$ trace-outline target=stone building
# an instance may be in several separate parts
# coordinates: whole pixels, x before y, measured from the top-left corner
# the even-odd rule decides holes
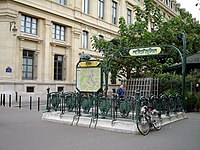
[[[132,6],[137,5],[143,7],[143,0],[0,0],[0,84],[0,93],[9,93],[13,95],[17,92],[19,95],[45,96],[48,87],[53,91],[71,91],[75,90],[76,74],[75,70],[77,62],[79,61],[80,53],[84,52],[94,55],[100,55],[92,50],[90,38],[94,35],[98,35],[108,40],[110,40],[117,35],[118,27],[118,20],[121,15],[126,19],[128,24],[134,23],[134,14]],[[178,15],[177,9],[179,6],[175,0],[153,0],[160,5],[166,18],[169,18]]]

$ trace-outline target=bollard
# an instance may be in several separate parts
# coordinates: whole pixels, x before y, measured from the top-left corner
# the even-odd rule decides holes
[[[11,107],[11,95],[9,95],[9,107]]]
[[[81,97],[82,99],[81,94],[78,98],[78,109],[77,116],[81,116]]]
[[[98,98],[100,98],[96,95],[93,95],[94,101],[94,118],[97,118],[98,120],[99,114],[98,108],[99,110],[98,105]]]
[[[96,105],[95,103],[96,107],[96,117],[98,120],[99,116],[99,100],[98,102],[99,98],[97,94],[95,98],[96,100]]]
[[[111,105],[112,109],[111,111],[112,115],[112,121],[115,121],[116,119],[116,110],[117,112],[116,107],[117,107],[116,104],[117,96],[115,95],[114,94],[111,102],[112,102],[112,107]]]
[[[1,107],[2,105],[3,94],[1,94],[0,105]]]
[[[162,111],[161,109],[163,108],[161,108],[162,104],[162,94],[159,98],[158,105],[159,105],[158,109],[159,107],[159,112],[161,115]]]
[[[15,92],[15,97],[16,103],[18,100],[18,94],[19,93]]]
[[[132,120],[135,120],[134,111],[135,106],[134,103],[135,105],[135,100],[133,96],[131,96],[131,102],[132,114],[132,118],[131,116]]]
[[[140,98],[140,91],[138,88],[136,91],[136,98],[135,96],[136,100],[136,114],[135,119],[136,117],[136,122],[140,121],[139,119],[138,121],[140,112],[141,107],[140,109],[141,105]]]
[[[162,113],[167,115],[168,117],[168,108],[167,110],[168,104],[168,99],[166,95],[164,93],[161,97],[161,109]]]
[[[22,105],[20,104],[22,104],[21,97],[20,95],[19,97],[19,107],[20,109]]]
[[[38,97],[38,111],[40,111],[40,97]]]
[[[78,108],[78,94],[74,93],[73,96],[73,97],[75,101],[75,112],[77,116]]]
[[[32,110],[32,97],[30,97],[30,110]]]
[[[3,105],[5,108],[5,94],[3,94]]]
[[[49,105],[50,101],[50,88],[49,87],[45,90],[47,90],[47,100],[46,109],[49,113],[50,109],[50,103]]]
[[[61,114],[64,114],[65,110],[64,112],[64,99],[65,97],[62,90],[62,93],[60,97],[61,99]]]

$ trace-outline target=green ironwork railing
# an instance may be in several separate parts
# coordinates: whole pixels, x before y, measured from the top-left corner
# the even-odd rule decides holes
[[[141,109],[145,105],[151,107],[159,111],[161,114],[169,116],[169,115],[174,114],[183,110],[182,105],[182,98],[180,94],[172,95],[173,94],[167,95],[154,96],[146,97],[140,96],[140,90],[136,90],[135,95],[131,97],[119,98],[115,95],[111,97],[107,96],[105,97],[94,94],[85,94],[83,95],[79,93],[73,92],[69,92],[65,93],[61,92],[52,92],[47,94],[47,104],[46,108],[48,112],[53,111],[60,111],[61,114],[68,113],[74,113],[75,116],[83,116],[90,117],[93,119],[103,118],[110,119],[114,121],[116,120],[125,119],[134,121],[138,119]]]

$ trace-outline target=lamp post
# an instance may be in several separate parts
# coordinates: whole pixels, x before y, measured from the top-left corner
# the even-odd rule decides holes
[[[179,54],[181,58],[182,66],[182,87],[181,91],[182,97],[182,111],[184,111],[184,107],[185,93],[185,86],[186,70],[186,38],[184,33],[179,33],[177,36],[178,39],[182,41],[182,45],[183,47],[182,54],[179,49],[174,46],[170,45],[159,45],[162,46],[168,47],[170,48],[177,51]]]
[[[183,51],[182,54],[182,92],[181,90],[182,98],[182,108],[184,112],[184,110],[183,103],[185,99],[185,85],[186,71],[186,38],[184,33],[179,33],[177,36],[178,39],[182,40]]]
[[[114,57],[115,56],[119,53],[120,53],[121,49],[115,52],[112,56],[110,55],[109,54],[110,50],[112,45],[118,45],[119,43],[119,41],[115,38],[113,38],[113,39],[109,41],[108,53],[105,55],[106,61],[105,77],[105,96],[107,96],[108,90],[108,78],[110,70],[110,62]]]
[[[108,90],[108,77],[110,69],[109,67],[111,66],[109,65],[110,63],[109,64],[110,61],[108,57],[106,57],[106,63],[105,76],[105,96],[107,96]]]
[[[185,84],[186,70],[186,40],[185,35],[186,34],[182,33],[182,37],[183,47],[183,60],[182,64],[183,62],[182,67],[182,85],[183,83],[182,92],[183,100],[185,100]]]

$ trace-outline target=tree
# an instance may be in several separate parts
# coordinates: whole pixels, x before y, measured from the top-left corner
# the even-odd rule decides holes
[[[182,49],[182,43],[178,40],[177,35],[177,34],[181,32],[185,33],[187,42],[187,53],[189,54],[193,54],[199,52],[200,40],[200,24],[193,19],[191,14],[190,14],[183,9],[179,9],[180,15],[170,19],[170,20],[167,21],[162,23],[159,27],[157,31],[156,33],[155,31],[155,40],[157,43],[164,44],[164,43],[167,44],[173,45],[179,48],[180,49]],[[175,55],[172,51],[172,53],[176,58],[176,53]]]
[[[116,80],[116,77],[129,79],[131,78],[138,77],[153,76],[158,73],[162,73],[165,69],[174,62],[180,62],[180,56],[178,56],[178,53],[162,46],[162,53],[166,53],[169,54],[165,57],[161,58],[157,56],[147,57],[128,57],[128,50],[126,49],[132,48],[157,45],[163,44],[167,44],[175,46],[182,50],[182,43],[178,40],[177,35],[178,33],[182,32],[186,34],[187,40],[188,54],[192,54],[199,51],[198,47],[200,47],[200,25],[192,19],[191,15],[180,8],[180,16],[175,17],[169,20],[165,21],[160,10],[160,8],[152,3],[152,0],[144,0],[144,11],[138,6],[133,6],[136,13],[136,22],[128,26],[122,16],[119,20],[119,27],[118,36],[112,41],[107,41],[104,39],[98,39],[98,37],[93,37],[93,47],[104,55],[104,64],[110,60],[110,69],[112,76],[112,80]],[[150,33],[148,27],[149,22],[153,22],[157,28],[157,29]]]

